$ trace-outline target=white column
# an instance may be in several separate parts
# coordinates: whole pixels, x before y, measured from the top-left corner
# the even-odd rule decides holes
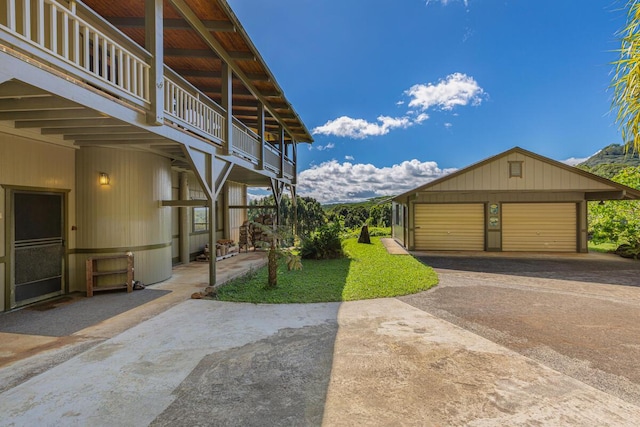
[[[151,105],[151,109],[148,114],[147,120],[149,124],[158,125],[162,125],[164,121],[164,70],[163,47],[163,0],[145,0],[145,47],[152,55],[149,80],[149,92]]]

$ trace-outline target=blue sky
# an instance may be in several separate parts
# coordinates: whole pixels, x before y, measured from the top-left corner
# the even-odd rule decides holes
[[[299,145],[299,194],[312,196],[324,203],[359,200],[375,196],[397,194],[515,146],[561,161],[588,157],[610,143],[622,143],[610,106],[612,93],[609,88],[618,42],[616,35],[625,22],[624,1],[616,0],[385,0],[227,0],[298,113],[314,136],[315,143]]]

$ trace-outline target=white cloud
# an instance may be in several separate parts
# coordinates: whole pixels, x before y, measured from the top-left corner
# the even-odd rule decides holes
[[[452,3],[458,2],[460,0],[426,0],[426,4],[428,5],[431,3],[439,3],[444,6],[446,6]],[[461,2],[466,6],[464,7],[468,7],[468,0],[463,0]]]
[[[418,124],[423,122],[424,121],[429,119],[429,115],[425,113],[421,113],[415,118],[415,122],[418,123]]]
[[[335,147],[336,146],[332,143],[329,143],[323,146],[321,145],[317,145],[315,148],[320,151],[329,150]]]
[[[346,155],[345,158],[345,160],[349,160],[352,161],[356,159],[354,157],[350,155]]]
[[[559,161],[570,166],[576,166],[576,165],[585,161],[589,158],[588,157],[582,158],[577,158],[573,157],[563,160]]]
[[[297,190],[300,195],[313,197],[322,203],[350,202],[366,200],[373,197],[399,194],[438,178],[456,169],[440,169],[435,161],[421,162],[414,159],[389,167],[378,168],[370,164],[355,164],[348,162],[341,163],[333,160],[312,167],[299,173]]]
[[[473,78],[462,73],[454,73],[436,83],[416,84],[403,93],[410,98],[408,105],[409,109],[403,117],[393,117],[381,115],[377,118],[377,122],[370,122],[364,119],[342,116],[336,119],[327,121],[324,125],[316,127],[312,130],[313,134],[329,135],[357,139],[362,139],[373,136],[380,136],[388,134],[392,129],[407,128],[415,124],[421,124],[430,118],[426,111],[432,108],[451,112],[456,106],[480,105],[486,96],[485,92]],[[395,104],[401,107],[406,101],[400,101]]]
[[[587,157],[581,158],[572,157],[564,160],[560,160],[560,162],[566,164],[570,166],[575,166],[581,163],[598,154],[601,150],[599,150],[593,154],[592,155]]]
[[[454,73],[441,80],[436,84],[431,83],[415,85],[405,92],[408,95],[412,98],[409,103],[409,107],[417,107],[423,111],[433,107],[439,108],[443,110],[452,110],[455,106],[480,105],[485,95],[483,90],[473,78],[462,73]]]
[[[453,126],[452,123],[446,122],[445,124],[444,122],[444,127],[448,129],[449,129]]]
[[[406,128],[412,124],[407,117],[398,118],[394,118],[386,116],[378,116],[378,123],[372,123],[362,119],[355,119],[347,116],[343,116],[334,120],[330,120],[322,126],[317,127],[313,129],[313,134],[334,135],[334,136],[347,137],[358,139],[363,139],[369,136],[378,136],[387,134],[392,129],[401,127]]]

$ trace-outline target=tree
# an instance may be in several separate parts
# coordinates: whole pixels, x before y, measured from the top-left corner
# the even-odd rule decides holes
[[[636,151],[640,151],[640,44],[640,0],[629,0],[626,5],[628,9],[625,27],[619,33],[621,43],[618,60],[614,62],[615,70],[611,85],[614,91],[612,105],[612,109],[616,111],[616,120],[620,126],[623,141],[629,142]]]
[[[391,224],[391,212],[392,210],[390,202],[382,204],[376,204],[371,207],[369,211],[370,225],[378,227],[389,227]]]
[[[294,210],[291,198],[285,195],[282,198],[280,205],[280,226],[284,226],[290,228],[295,235],[308,236],[318,228],[327,223],[326,215],[320,203],[316,200],[310,197],[303,197],[297,196],[296,203],[295,213],[297,213],[297,223],[294,224],[295,220]],[[249,220],[254,221],[259,215],[270,214],[275,214],[274,208],[252,208],[249,212]],[[275,200],[272,195],[252,201],[249,206],[275,206]]]
[[[589,220],[590,232],[592,239],[595,243],[612,242],[619,244],[634,244],[640,240],[640,208],[636,201],[607,201],[602,203],[591,202],[589,205]],[[636,189],[640,189],[640,167],[629,167],[623,169],[611,179],[612,180]]]

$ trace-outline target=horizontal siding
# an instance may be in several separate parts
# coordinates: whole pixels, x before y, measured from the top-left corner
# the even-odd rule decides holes
[[[561,252],[576,252],[577,245],[576,204],[572,203],[526,203],[522,204],[503,204],[502,221],[503,243],[502,247],[503,251],[538,251]]]
[[[415,208],[415,250],[469,250],[480,251],[484,250],[484,204],[433,204],[421,205],[417,204]]]

